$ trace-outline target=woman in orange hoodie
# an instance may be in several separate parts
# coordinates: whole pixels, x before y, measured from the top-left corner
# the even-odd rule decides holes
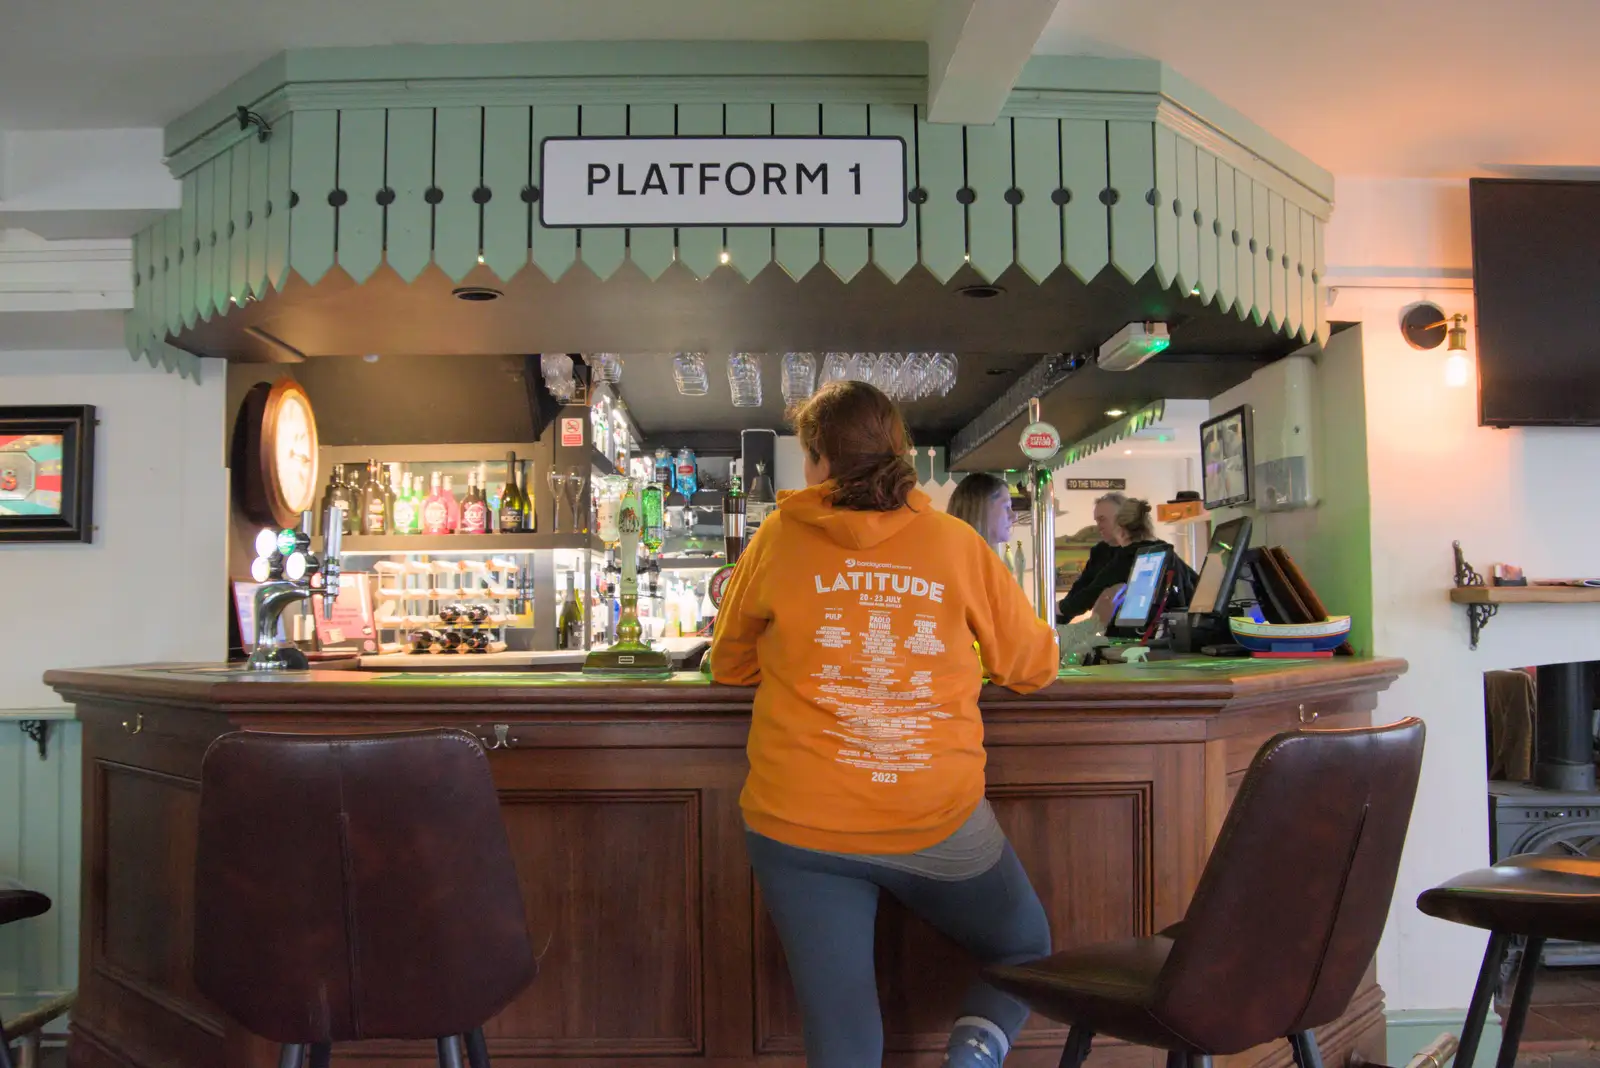
[[[1017,962],[1050,954],[1050,936],[1043,908],[984,796],[986,759],[978,697],[983,677],[1022,693],[1053,682],[1059,667],[1054,629],[1039,619],[999,557],[967,523],[935,510],[917,486],[904,424],[893,403],[871,385],[844,381],[824,387],[794,416],[809,488],[782,497],[741,558],[719,614],[711,658],[716,682],[757,687],[748,746],[750,770],[741,798],[751,863],[782,941],[801,1004],[808,1068],[860,1068],[881,1063],[883,1038],[874,974],[873,937],[879,893],[885,891],[986,963]],[[997,1068],[1026,1018],[1027,1009],[981,981],[971,988],[950,1038],[946,1062],[956,1068]]]

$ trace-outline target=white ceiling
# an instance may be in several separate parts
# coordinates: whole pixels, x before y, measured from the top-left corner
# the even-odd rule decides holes
[[[1594,43],[1600,39],[1600,4],[1590,0],[1537,0],[1515,7],[1499,0],[1236,0],[1221,5],[1176,0],[1062,0],[1037,51],[1160,58],[1337,174],[1448,176],[1492,172],[1502,165],[1600,165],[1600,81],[1590,73]],[[31,3],[8,3],[0,40],[0,129],[95,128],[162,125],[280,49],[326,45],[600,39],[927,40],[938,0],[449,0],[140,0],[60,0]]]
[[[1593,75],[1594,50],[1600,39],[1600,4],[1590,0],[1536,0],[1519,6],[1498,0],[1234,0],[1224,3],[1186,3],[1181,0],[1062,0],[1035,52],[1158,58],[1337,175],[1457,177],[1498,172],[1508,166],[1600,165],[1600,80]]]
[[[93,0],[9,0],[0,34],[0,130],[164,125],[272,55],[286,48],[582,40],[926,40],[936,0],[427,0]]]

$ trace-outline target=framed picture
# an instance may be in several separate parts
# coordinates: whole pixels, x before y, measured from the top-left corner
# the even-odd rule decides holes
[[[91,542],[93,532],[92,518],[95,409],[91,406],[31,406],[27,407],[0,407],[0,543],[31,542]]]
[[[1200,428],[1202,457],[1204,506],[1208,509],[1242,505],[1253,501],[1251,449],[1251,408],[1245,404],[1202,423]]]

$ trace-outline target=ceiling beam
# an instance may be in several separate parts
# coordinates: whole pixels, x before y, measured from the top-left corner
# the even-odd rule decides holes
[[[1060,0],[939,0],[929,38],[929,119],[934,122],[985,125],[994,123]]]
[[[181,206],[181,183],[172,177],[163,162],[162,133],[159,129],[0,131],[0,229],[24,229],[50,240],[114,239],[131,237],[158,216]]]

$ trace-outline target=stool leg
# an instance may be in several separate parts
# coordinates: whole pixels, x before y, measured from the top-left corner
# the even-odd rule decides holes
[[[439,1068],[463,1068],[460,1045],[457,1040],[457,1036],[452,1035],[439,1038],[436,1040]]]
[[[1295,1064],[1300,1068],[1324,1068],[1318,1044],[1312,1031],[1308,1030],[1289,1036]]]
[[[1058,1068],[1080,1068],[1090,1052],[1094,1032],[1081,1025],[1073,1025],[1069,1030],[1068,1038]]]
[[[331,1058],[331,1043],[315,1043],[310,1046],[309,1068],[330,1068]]]
[[[304,1068],[306,1059],[306,1046],[299,1044],[286,1044],[281,1047],[279,1063],[279,1068]]]
[[[1509,947],[1511,937],[1508,933],[1494,932],[1490,936],[1463,1028],[1455,1061],[1458,1068],[1472,1068],[1480,1042],[1487,1015],[1492,1006],[1499,970]]]
[[[479,1028],[465,1034],[465,1041],[469,1068],[490,1068],[490,1061],[483,1030]]]
[[[40,1068],[41,1036],[38,1031],[34,1031],[21,1037],[19,1044],[20,1056],[18,1068]]]
[[[1512,1002],[1505,1021],[1502,1042],[1496,1068],[1513,1068],[1534,986],[1545,940],[1541,938],[1528,937],[1518,974]]]

